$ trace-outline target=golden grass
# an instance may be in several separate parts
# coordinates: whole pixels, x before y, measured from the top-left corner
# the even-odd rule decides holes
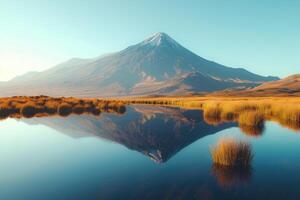
[[[259,127],[263,126],[264,120],[264,115],[257,111],[245,111],[239,114],[238,123],[241,125],[255,127]]]
[[[221,116],[222,110],[219,104],[214,102],[210,102],[212,103],[205,104],[204,108],[203,106],[204,112],[204,118],[207,123],[210,124],[214,125],[220,123],[221,121]]]
[[[211,155],[213,163],[218,165],[227,166],[250,166],[253,156],[252,152],[252,148],[250,144],[246,142],[237,142],[236,140],[229,138],[221,138],[216,145],[212,147],[211,151]]]
[[[126,111],[125,104],[150,104],[157,105],[181,107],[189,109],[199,109],[204,111],[204,118],[207,123],[215,125],[221,123],[230,121],[234,122],[238,122],[242,131],[249,135],[259,135],[262,130],[261,125],[265,119],[275,121],[289,128],[296,130],[300,130],[300,98],[294,97],[206,97],[196,97],[192,96],[188,97],[156,97],[150,98],[142,97],[138,97],[111,99],[82,99],[70,97],[67,98],[63,97],[56,98],[45,96],[16,96],[7,98],[0,98],[0,119],[4,119],[8,117],[23,116],[21,112],[23,106],[29,102],[35,107],[36,113],[35,115],[43,113],[49,115],[55,115],[59,113],[63,115],[69,113],[69,107],[71,107],[71,113],[77,114],[88,113],[98,115],[102,112],[111,112],[121,114]]]
[[[263,120],[269,120],[278,122],[282,125],[295,130],[300,130],[300,97],[192,97],[194,96],[186,97],[182,97],[158,97],[148,98],[144,97],[126,98],[118,99],[125,103],[142,104],[164,105],[187,108],[188,109],[200,109],[204,111],[204,118],[207,123],[215,125],[221,123],[230,121],[234,122],[238,122],[242,130],[249,135],[259,135],[263,128]]]
[[[58,108],[58,114],[62,116],[67,116],[71,114],[72,112],[72,105],[67,103],[63,103],[59,105]]]
[[[264,125],[262,126],[257,127],[255,126],[251,126],[239,125],[240,130],[245,134],[248,136],[255,137],[260,137],[263,133],[265,129]]]
[[[63,97],[56,98],[45,96],[13,96],[15,97],[0,98],[0,119],[4,119],[8,117],[16,118],[27,117],[27,118],[34,117],[39,117],[50,116],[54,115],[67,116],[71,114],[83,114],[83,113],[95,115],[100,115],[101,112],[108,112],[112,113],[123,114],[126,110],[125,105],[123,102],[115,100],[93,99],[82,99],[70,97],[67,98]]]
[[[23,105],[22,106],[20,110],[20,115],[21,113],[24,117],[28,118],[32,117],[36,114],[37,108],[36,110],[37,106],[32,102],[27,102]]]

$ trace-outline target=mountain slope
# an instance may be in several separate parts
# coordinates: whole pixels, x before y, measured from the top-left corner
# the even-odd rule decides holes
[[[300,74],[296,74],[285,78],[280,80],[265,83],[259,86],[255,87],[254,88],[240,91],[239,90],[227,91],[223,91],[217,92],[210,95],[217,96],[247,96],[300,96]]]
[[[226,88],[255,86],[267,81],[276,80],[276,77],[265,77],[257,75],[240,68],[230,68],[204,59],[200,57],[183,47],[165,33],[158,33],[135,45],[129,47],[119,52],[106,55],[92,59],[83,59],[75,58],[42,72],[31,73],[30,75],[21,76],[0,85],[1,92],[0,96],[17,95],[36,95],[43,94],[55,96],[67,95],[78,96],[106,96],[129,95],[152,94],[154,93],[165,94],[181,92],[187,93],[194,92],[203,92],[221,90]]]

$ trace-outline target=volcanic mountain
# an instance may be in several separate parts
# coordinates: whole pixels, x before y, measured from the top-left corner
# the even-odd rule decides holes
[[[86,59],[74,58],[45,71],[39,72],[31,72],[13,79],[7,82],[0,83],[0,96],[23,95],[35,95],[68,96],[89,97],[112,96],[137,95],[162,94],[184,94],[216,91],[231,88],[246,88],[253,87],[265,82],[279,79],[275,77],[266,77],[254,74],[242,68],[230,68],[205,59],[195,54],[182,46],[165,33],[157,33],[149,38],[137,44],[115,53],[108,54],[92,59]]]

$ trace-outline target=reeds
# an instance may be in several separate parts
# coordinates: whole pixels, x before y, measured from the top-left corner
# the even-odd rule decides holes
[[[260,137],[263,133],[265,129],[264,125],[260,126],[251,126],[241,125],[240,123],[239,127],[242,132],[247,135],[253,137]]]
[[[71,114],[72,112],[72,106],[70,104],[66,103],[63,103],[59,105],[58,108],[58,114],[62,116],[67,116]]]
[[[264,123],[264,115],[257,111],[245,111],[240,114],[239,113],[238,122],[239,124],[244,126],[257,127],[262,127]]]
[[[289,128],[296,130],[300,130],[300,98],[296,97],[222,97],[182,97],[159,97],[145,98],[147,97],[120,99],[125,103],[163,105],[181,107],[189,109],[191,108],[196,109],[200,109],[204,111],[204,119],[208,124],[217,125],[224,122],[238,122],[242,131],[249,135],[260,135],[264,128],[263,121],[268,120],[276,121]]]
[[[263,125],[265,120],[269,120],[276,121],[285,126],[295,130],[300,130],[300,98],[277,97],[275,98],[246,98],[210,97],[157,97],[149,98],[141,97],[118,99],[82,99],[70,97],[66,98],[62,97],[55,98],[46,96],[17,96],[8,98],[0,98],[0,119],[4,119],[8,117],[23,116],[31,117],[34,112],[33,107],[23,108],[24,105],[30,102],[35,109],[36,114],[34,116],[42,114],[52,115],[61,114],[62,116],[70,114],[79,114],[88,113],[98,115],[102,112],[111,112],[119,114],[123,114],[126,110],[125,104],[147,104],[182,107],[187,108],[200,109],[204,111],[204,118],[206,122],[213,125],[217,125],[224,122],[238,122],[242,131],[249,135],[260,135],[263,130]]]
[[[213,163],[218,165],[225,166],[232,166],[239,167],[250,166],[253,158],[252,148],[250,144],[246,142],[237,141],[231,138],[221,138],[216,145],[211,148],[211,155]]]
[[[71,114],[83,114],[83,113],[95,115],[100,115],[101,112],[107,112],[121,114],[125,113],[126,109],[124,103],[120,101],[114,100],[87,99],[82,99],[70,97],[68,98],[62,97],[56,98],[45,96],[13,96],[15,97],[0,98],[0,119],[4,119],[8,117],[17,118],[24,117],[28,118],[33,117],[39,117],[50,116],[54,115],[67,116]]]
[[[221,121],[221,116],[222,110],[219,104],[213,102],[209,104],[205,104],[204,109],[204,120],[209,124],[215,125],[220,123]]]
[[[279,112],[277,117],[277,121],[284,126],[297,130],[300,130],[300,109],[294,108],[296,107],[286,106],[284,110],[281,110],[281,112]]]
[[[36,114],[37,108],[33,102],[29,102],[25,103],[21,108],[20,113],[21,114],[25,117],[28,118],[32,117]]]

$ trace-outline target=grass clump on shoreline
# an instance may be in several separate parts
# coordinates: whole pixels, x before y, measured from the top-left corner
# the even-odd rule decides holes
[[[156,105],[180,107],[188,109],[198,109],[204,111],[204,119],[208,124],[215,125],[225,122],[238,122],[242,131],[249,135],[257,135],[264,130],[263,121],[268,120],[277,122],[284,126],[297,131],[300,130],[300,97],[220,97],[190,96],[175,96],[173,97],[132,97],[120,99],[122,102],[130,104],[151,104]]]
[[[72,112],[72,106],[70,104],[66,103],[63,103],[59,105],[58,108],[58,114],[62,116],[67,116],[71,114]]]
[[[33,117],[42,117],[56,115],[63,116],[67,116],[71,114],[85,114],[100,115],[101,112],[107,112],[112,113],[123,114],[126,110],[124,103],[116,100],[87,99],[82,99],[71,97],[66,98],[64,97],[51,97],[40,95],[42,96],[16,96],[12,97],[0,98],[0,119],[4,119],[8,117],[15,118],[19,118],[24,117],[28,118]]]
[[[241,112],[243,113],[239,114],[238,121],[239,124],[244,126],[257,127],[262,127],[264,123],[264,116],[260,112],[254,111],[247,111],[245,112]]]
[[[35,104],[31,102],[28,102],[22,106],[20,111],[21,115],[22,115],[27,118],[33,117],[36,113],[36,108]]]
[[[213,102],[209,104],[205,104],[204,108],[203,106],[204,112],[204,120],[209,124],[215,125],[221,122],[221,116],[222,110],[219,104]]]
[[[212,147],[211,151],[211,155],[213,163],[217,165],[225,166],[229,166],[240,167],[250,166],[253,158],[252,148],[250,144],[246,142],[237,141],[231,138],[221,138],[216,145]]]

